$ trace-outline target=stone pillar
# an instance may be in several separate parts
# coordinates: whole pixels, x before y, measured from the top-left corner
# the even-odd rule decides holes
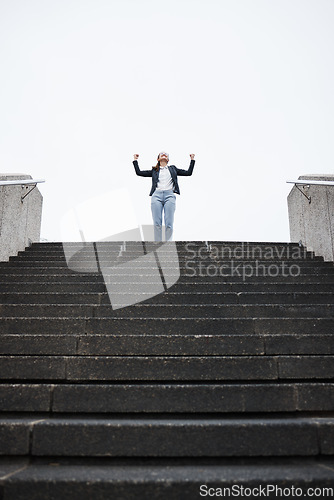
[[[291,242],[301,242],[309,250],[314,251],[316,255],[323,256],[326,261],[334,261],[334,242],[333,238],[334,226],[334,186],[313,185],[305,186],[297,186],[312,200],[310,201],[294,186],[288,196],[288,205]],[[326,174],[307,174],[299,177],[298,180],[329,181],[334,181],[334,175]]]
[[[21,197],[25,195],[33,186],[9,185],[7,186],[0,186],[0,261],[7,261],[9,257],[17,255],[18,251],[23,250],[33,242],[38,242],[40,239],[40,234],[42,210],[42,196],[37,187],[21,202]],[[0,181],[5,181],[25,179],[32,179],[31,175],[23,174],[0,174]]]

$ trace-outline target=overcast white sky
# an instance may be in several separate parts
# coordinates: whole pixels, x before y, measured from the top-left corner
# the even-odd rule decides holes
[[[47,181],[39,187],[44,197],[42,237],[50,241],[62,241],[59,221],[69,209],[92,198],[108,200],[108,194],[125,188],[124,200],[131,199],[138,223],[151,223],[150,196],[151,179],[137,177],[132,166],[133,153],[140,154],[139,162],[141,169],[151,169],[160,150],[170,153],[170,163],[188,169],[190,152],[196,154],[196,163],[193,176],[179,178],[181,195],[177,197],[174,239],[182,240],[290,241],[286,197],[291,188],[285,180],[312,173],[333,173],[334,147],[334,0],[0,0],[0,168],[3,173],[22,172]],[[105,235],[111,234],[115,221],[127,216],[127,204],[120,202],[118,210],[108,210],[92,203],[91,224],[104,227]],[[78,239],[74,232],[68,239]]]

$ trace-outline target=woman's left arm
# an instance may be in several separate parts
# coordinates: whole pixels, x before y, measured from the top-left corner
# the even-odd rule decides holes
[[[189,170],[180,169],[176,167],[176,169],[177,175],[184,176],[190,176],[192,175],[195,163],[194,157],[196,156],[194,154],[190,154],[191,162],[190,160],[190,165],[188,169]]]

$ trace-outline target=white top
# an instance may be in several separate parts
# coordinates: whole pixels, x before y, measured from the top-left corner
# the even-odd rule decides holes
[[[173,188],[173,183],[171,175],[167,165],[163,167],[161,165],[160,167],[159,176],[156,190],[172,190]]]

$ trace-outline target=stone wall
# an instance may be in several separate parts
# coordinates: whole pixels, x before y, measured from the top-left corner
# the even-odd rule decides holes
[[[38,242],[40,239],[40,233],[42,210],[42,196],[37,187],[21,202],[21,197],[25,195],[33,186],[10,185],[8,186],[0,186],[0,261],[7,261],[9,257],[15,255],[33,242]],[[29,174],[0,174],[0,181],[7,181],[21,179],[32,179]]]
[[[326,261],[334,261],[334,241],[333,237],[334,229],[334,186],[312,185],[306,186],[297,186],[312,200],[310,201],[294,186],[288,196],[288,202],[290,233],[291,242],[300,242],[310,250],[315,252],[316,255],[323,256]],[[307,174],[299,177],[298,180],[329,181],[334,181],[334,175],[328,174]]]

